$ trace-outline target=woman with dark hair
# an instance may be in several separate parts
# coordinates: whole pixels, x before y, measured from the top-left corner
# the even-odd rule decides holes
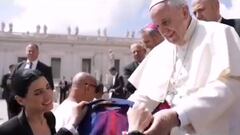
[[[15,93],[15,98],[18,103],[22,106],[22,110],[20,114],[14,117],[0,126],[0,135],[17,135],[15,134],[22,135],[55,135],[53,134],[62,135],[73,135],[78,134],[74,127],[79,124],[86,112],[86,102],[80,102],[74,109],[74,113],[65,128],[61,128],[56,134],[55,127],[55,118],[52,112],[50,112],[53,107],[53,92],[48,82],[41,72],[37,70],[27,69],[22,70],[18,70],[12,75],[11,86]]]

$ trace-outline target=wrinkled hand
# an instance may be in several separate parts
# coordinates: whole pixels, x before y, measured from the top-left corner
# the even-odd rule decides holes
[[[176,112],[170,109],[166,109],[158,112],[153,116],[153,121],[151,125],[144,133],[144,134],[151,135],[169,135],[171,131],[172,128],[180,125],[180,120],[179,122],[178,116]]]
[[[68,124],[71,124],[76,127],[76,126],[80,124],[80,123],[84,117],[87,111],[87,106],[88,102],[82,101],[75,106],[74,107],[72,112],[72,116],[68,122]]]
[[[145,106],[144,108],[144,104],[140,104],[136,105],[136,103],[131,109],[130,107],[127,113],[128,120],[129,126],[129,127],[128,131],[134,131],[136,130],[142,132],[149,126],[153,118],[152,114],[148,110]]]

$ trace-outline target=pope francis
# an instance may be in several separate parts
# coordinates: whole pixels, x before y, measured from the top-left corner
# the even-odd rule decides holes
[[[169,133],[173,134],[220,135],[240,135],[240,43],[240,39],[235,30],[229,26],[215,22],[206,22],[197,20],[191,16],[186,0],[152,0],[150,7],[150,15],[154,23],[158,25],[160,32],[166,40],[160,45],[154,48],[138,67],[128,80],[138,89],[129,99],[135,102],[144,104],[151,111],[155,109],[157,105],[165,100],[172,106],[172,108],[157,112],[154,116],[151,125],[144,133],[147,134],[164,135]]]

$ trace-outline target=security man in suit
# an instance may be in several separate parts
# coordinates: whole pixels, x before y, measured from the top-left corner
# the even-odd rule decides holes
[[[220,8],[219,1],[217,0],[193,0],[192,5],[193,8],[193,12],[197,19],[207,21],[214,21],[218,22],[234,27],[240,37],[240,19],[227,19],[223,18],[220,14]]]
[[[26,46],[26,52],[27,60],[19,63],[16,66],[14,73],[19,70],[22,69],[36,69],[40,71],[48,81],[50,86],[53,91],[54,87],[53,79],[52,75],[52,71],[51,67],[50,67],[38,60],[39,52],[39,48],[37,44],[31,43]],[[15,105],[13,106],[12,106],[8,109],[11,110],[12,110],[11,114],[16,114],[16,115],[21,111],[21,107],[16,101],[13,97],[10,102]],[[13,117],[12,115],[11,117]]]
[[[115,67],[111,67],[109,70],[109,72],[110,72],[112,76],[112,80],[110,86],[108,90],[111,92],[112,92],[112,97],[117,98],[125,98],[125,94],[123,90],[124,85],[124,81],[122,76],[118,73]]]
[[[130,45],[130,50],[133,56],[134,59],[135,60],[126,66],[124,68],[123,74],[124,78],[124,82],[125,86],[124,85],[125,92],[126,90],[129,94],[127,95],[130,96],[136,89],[128,80],[128,79],[134,71],[142,61],[145,57],[146,53],[146,49],[144,47],[142,42],[136,42],[138,43],[134,43]]]
[[[11,90],[11,75],[15,68],[15,66],[16,65],[13,64],[9,65],[9,71],[8,73],[3,75],[1,83],[1,87],[3,88],[3,93],[2,98],[6,100],[7,106],[8,117],[9,119],[18,114],[14,113],[15,112],[19,112],[18,108],[15,108],[15,107],[17,103],[18,102],[12,102],[10,101],[14,100],[14,95],[12,91]]]
[[[39,52],[39,48],[37,44],[31,43],[30,44],[26,46],[26,52],[27,60],[19,63],[18,64],[16,68],[16,70],[21,69],[36,69],[42,72],[48,81],[52,89],[54,89],[53,77],[52,76],[52,71],[51,67],[48,66],[42,62],[38,60]]]

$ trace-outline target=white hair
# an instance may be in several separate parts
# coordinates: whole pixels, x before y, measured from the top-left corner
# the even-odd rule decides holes
[[[177,7],[186,6],[187,5],[188,6],[187,0],[165,0],[171,3],[170,4],[170,5],[177,6]]]

